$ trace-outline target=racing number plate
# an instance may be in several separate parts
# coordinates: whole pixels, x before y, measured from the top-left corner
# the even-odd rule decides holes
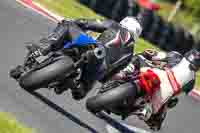
[[[45,60],[49,58],[48,56],[40,56],[34,59],[39,63],[41,63]]]

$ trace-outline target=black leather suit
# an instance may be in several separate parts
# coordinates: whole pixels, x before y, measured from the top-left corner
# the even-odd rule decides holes
[[[99,80],[104,81],[110,76],[118,71],[127,65],[133,56],[134,40],[128,30],[121,27],[120,24],[114,21],[110,20],[105,20],[101,21],[95,20],[89,19],[91,20],[85,19],[78,19],[76,20],[64,20],[58,24],[56,28],[54,30],[48,37],[41,40],[40,43],[40,48],[41,48],[44,55],[51,51],[56,51],[62,49],[64,44],[64,41],[72,41],[78,37],[82,34],[86,34],[85,30],[86,31],[90,30],[96,32],[101,33],[99,37],[95,40],[99,43],[105,48],[106,54],[105,59],[102,63],[101,70],[103,74],[100,76]],[[91,77],[91,81],[85,81],[86,86],[87,90],[90,90],[93,78],[94,77]],[[93,74],[96,70],[95,69],[92,71],[89,72]],[[96,66],[90,66],[94,68]],[[88,70],[91,70],[89,67]],[[84,77],[81,79],[84,80]]]

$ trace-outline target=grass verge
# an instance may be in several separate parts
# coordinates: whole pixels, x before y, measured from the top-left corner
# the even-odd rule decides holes
[[[103,18],[103,17],[97,14],[88,8],[81,4],[75,0],[56,0],[58,1],[52,0],[34,0],[34,1],[39,3],[43,6],[50,10],[51,11],[67,18],[75,18],[79,17],[90,18]],[[147,48],[153,48],[159,50],[159,48],[157,48],[149,43],[143,40],[144,39],[139,39],[137,42],[136,48],[135,50],[136,52],[140,52]],[[197,80],[196,85],[199,89],[200,87],[200,73],[197,74]],[[167,9],[169,9],[168,7]]]
[[[57,1],[53,0],[34,0],[34,1],[39,3],[50,10],[51,11],[59,14],[65,17],[70,18],[83,17],[92,18],[96,17],[94,18],[104,18],[101,16],[96,14],[96,13],[85,6],[81,5],[80,3],[75,0],[55,0]]]
[[[7,113],[1,112],[0,113],[0,133],[33,133],[33,130],[29,128],[28,128],[23,125],[19,123],[18,122],[14,117]]]

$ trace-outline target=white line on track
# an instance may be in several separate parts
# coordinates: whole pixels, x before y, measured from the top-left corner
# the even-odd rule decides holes
[[[126,127],[131,131],[134,133],[152,133],[143,129],[132,126],[122,123],[119,123]],[[108,124],[107,123],[106,128],[107,132],[110,133],[122,133],[120,131]]]

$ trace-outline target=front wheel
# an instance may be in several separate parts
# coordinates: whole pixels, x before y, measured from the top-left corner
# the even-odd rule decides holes
[[[124,100],[129,99],[131,100],[135,98],[137,92],[136,85],[132,83],[125,83],[117,87],[104,92],[92,97],[87,100],[86,105],[87,109],[91,112],[93,113],[97,113],[103,110],[109,109],[107,108],[114,106],[119,104],[117,103],[122,103]]]
[[[62,58],[42,68],[41,69],[28,72],[21,76],[19,80],[19,85],[23,88],[29,91],[33,91],[40,88],[47,87],[48,85],[49,84],[58,80],[62,78],[66,75],[73,72],[74,70],[73,64],[73,60],[70,57],[66,56]]]

